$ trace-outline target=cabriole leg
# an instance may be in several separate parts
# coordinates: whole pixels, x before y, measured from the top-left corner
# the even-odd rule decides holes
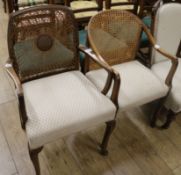
[[[36,175],[40,175],[40,167],[39,162],[38,155],[41,151],[43,148],[44,147],[42,147],[32,150],[29,148],[29,151],[30,157],[35,169]]]
[[[171,123],[175,118],[175,114],[172,110],[168,110],[166,122],[165,123],[162,127],[162,129],[165,129],[169,128],[169,127]]]
[[[100,145],[101,151],[99,152],[103,155],[107,155],[108,153],[108,152],[107,148],[110,137],[116,125],[116,121],[115,120],[111,121],[110,121],[105,124],[107,125],[106,128],[102,142],[102,144]]]
[[[163,109],[164,105],[163,106],[165,99],[165,98],[161,99],[160,99],[158,103],[158,106],[155,111],[151,119],[150,125],[153,129],[156,125],[156,122],[159,117],[160,117],[162,109]]]

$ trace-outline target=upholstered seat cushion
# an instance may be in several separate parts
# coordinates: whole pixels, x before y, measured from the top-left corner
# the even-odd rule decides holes
[[[134,107],[142,105],[147,103],[164,96],[166,95],[168,91],[168,87],[165,85],[163,81],[158,78],[147,68],[141,64],[137,61],[132,61],[113,66],[113,68],[119,72],[121,78],[121,82],[119,95],[118,99],[120,110],[125,110],[131,107]],[[98,70],[91,71],[86,74],[86,75],[97,87],[100,91],[102,89],[106,80],[106,73],[104,70],[100,69]],[[109,91],[108,96],[110,96],[110,92]]]
[[[92,126],[93,125],[108,121],[113,120],[115,116],[116,109],[114,105],[107,97],[100,93],[97,89],[81,72],[77,71],[68,72],[59,74],[36,80],[31,81],[23,84],[24,97],[25,101],[26,108],[28,120],[26,125],[26,129],[29,142],[31,149],[34,149],[68,134],[82,130]]]
[[[124,10],[127,9],[125,10],[131,9],[129,10],[133,9],[133,5],[118,5],[120,6],[116,5],[118,6],[112,6],[111,9],[119,9]],[[112,0],[111,2],[112,4],[117,3],[121,3],[128,2],[128,0]]]
[[[35,5],[40,4],[48,3],[48,0],[18,0],[18,6],[20,7],[31,6]]]
[[[93,0],[89,1],[81,0],[77,0],[79,1],[72,1],[71,4],[71,9],[74,10],[80,9],[91,8],[97,8],[98,6],[97,2]],[[75,17],[78,18],[87,17],[91,17],[97,14],[98,13],[95,9],[95,11],[90,11],[75,13]]]
[[[179,59],[179,64],[173,79],[172,86],[172,88],[170,92],[166,102],[165,105],[168,109],[170,109],[176,113],[181,111],[181,59]],[[152,67],[153,72],[162,80],[164,80],[166,77],[171,66],[171,62],[169,61],[162,61],[155,64]]]

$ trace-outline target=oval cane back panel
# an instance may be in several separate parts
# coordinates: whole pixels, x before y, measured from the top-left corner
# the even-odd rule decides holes
[[[41,77],[50,74],[71,70],[78,69],[78,33],[74,18],[72,12],[68,9],[61,6],[48,5],[46,6],[29,8],[15,14],[11,16],[9,24],[8,38],[10,58],[11,58],[16,71],[19,76],[21,81],[26,81],[32,79]]]
[[[95,52],[96,49],[98,53],[111,65],[119,64],[125,62],[135,59],[135,55],[137,51],[139,44],[140,36],[142,28],[142,24],[140,20],[133,14],[129,12],[120,10],[108,10],[98,14],[92,18],[88,26],[88,33],[90,41],[91,46]],[[96,68],[96,65],[94,63],[90,63],[90,68]]]

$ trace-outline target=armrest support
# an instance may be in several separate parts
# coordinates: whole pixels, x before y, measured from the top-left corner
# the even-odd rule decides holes
[[[120,77],[118,73],[107,64],[103,58],[99,55],[98,56],[93,53],[92,49],[88,48],[84,46],[80,45],[79,48],[79,50],[85,54],[96,63],[101,67],[107,71],[108,72],[108,76],[106,82],[106,83],[102,91],[102,93],[106,95],[108,92],[111,86],[112,82],[113,81],[114,81],[113,88],[111,96],[111,99],[118,108],[118,97],[120,82]]]
[[[20,96],[24,95],[23,94],[23,91],[21,83],[18,76],[17,75],[13,67],[11,62],[9,61],[7,61],[7,63],[5,65],[6,70],[9,76],[10,76],[14,83],[17,91],[17,95]]]
[[[159,45],[157,45],[155,40],[145,25],[143,23],[143,29],[147,35],[149,40],[151,44],[157,52],[158,52],[170,60],[171,60],[172,64],[172,65],[167,75],[165,82],[165,84],[169,86],[170,87],[172,83],[172,80],[177,68],[178,64],[178,58],[177,58],[174,56],[166,52],[165,50],[161,49]]]
[[[5,65],[6,70],[8,74],[11,78],[13,81],[15,85],[15,89],[16,87],[19,103],[19,107],[20,119],[22,128],[25,129],[25,126],[27,119],[25,108],[25,106],[23,94],[23,90],[20,80],[15,71],[13,67],[11,62],[9,61],[7,61],[7,63]]]

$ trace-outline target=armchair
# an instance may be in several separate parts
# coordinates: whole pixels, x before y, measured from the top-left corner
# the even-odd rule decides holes
[[[89,81],[84,74],[79,71],[79,67],[78,50],[82,51],[89,56],[89,58],[108,72],[108,82],[114,81],[115,86],[119,86],[119,76],[115,74],[113,70],[106,64],[97,59],[87,48],[78,46],[78,31],[74,17],[71,11],[64,6],[46,5],[25,9],[11,14],[8,27],[8,45],[10,58],[5,66],[8,73],[13,80],[15,85],[18,98],[21,124],[26,133],[28,140],[28,145],[30,157],[34,165],[37,175],[41,174],[38,159],[38,154],[46,143],[52,142],[62,137],[88,128],[105,122],[107,125],[100,150],[102,154],[107,154],[107,145],[111,134],[115,126],[115,119],[117,108],[116,88],[110,98],[106,97],[104,92],[100,93],[97,89],[94,84]],[[105,88],[109,84],[105,82]]]
[[[155,22],[154,34],[158,44],[163,46],[166,50],[172,54],[177,56],[179,64],[176,72],[174,78],[173,76],[172,86],[167,98],[165,102],[165,107],[167,108],[168,112],[167,117],[167,121],[163,127],[164,128],[168,128],[175,115],[180,112],[181,112],[181,29],[180,31],[181,25],[181,4],[177,3],[169,3],[161,6],[156,13]],[[166,58],[157,53],[153,51],[152,56],[152,71],[161,79],[159,80],[164,80],[166,76],[168,68],[169,69],[171,65],[171,64]]]
[[[88,35],[91,47],[96,54],[98,58],[102,59],[120,74],[121,83],[119,91],[118,102],[120,112],[128,109],[132,107],[136,107],[157,100],[160,102],[150,122],[151,126],[155,126],[155,122],[163,106],[163,104],[170,89],[172,84],[172,79],[176,70],[178,62],[177,58],[173,56],[162,50],[149,31],[142,21],[138,17],[131,13],[127,11],[117,10],[107,10],[96,15],[91,19],[88,25]],[[168,63],[172,66],[166,70],[166,75],[164,79],[160,79],[153,69],[156,64],[152,64],[151,69],[147,68],[135,59],[135,56],[138,50],[139,43],[142,30],[147,34],[149,40],[152,45],[154,50],[159,53],[159,58],[164,56]],[[95,70],[86,70],[86,76],[96,85],[98,89],[101,89],[106,78],[106,72],[102,69]],[[108,97],[110,94],[108,91]],[[154,60],[155,57],[151,58]]]

